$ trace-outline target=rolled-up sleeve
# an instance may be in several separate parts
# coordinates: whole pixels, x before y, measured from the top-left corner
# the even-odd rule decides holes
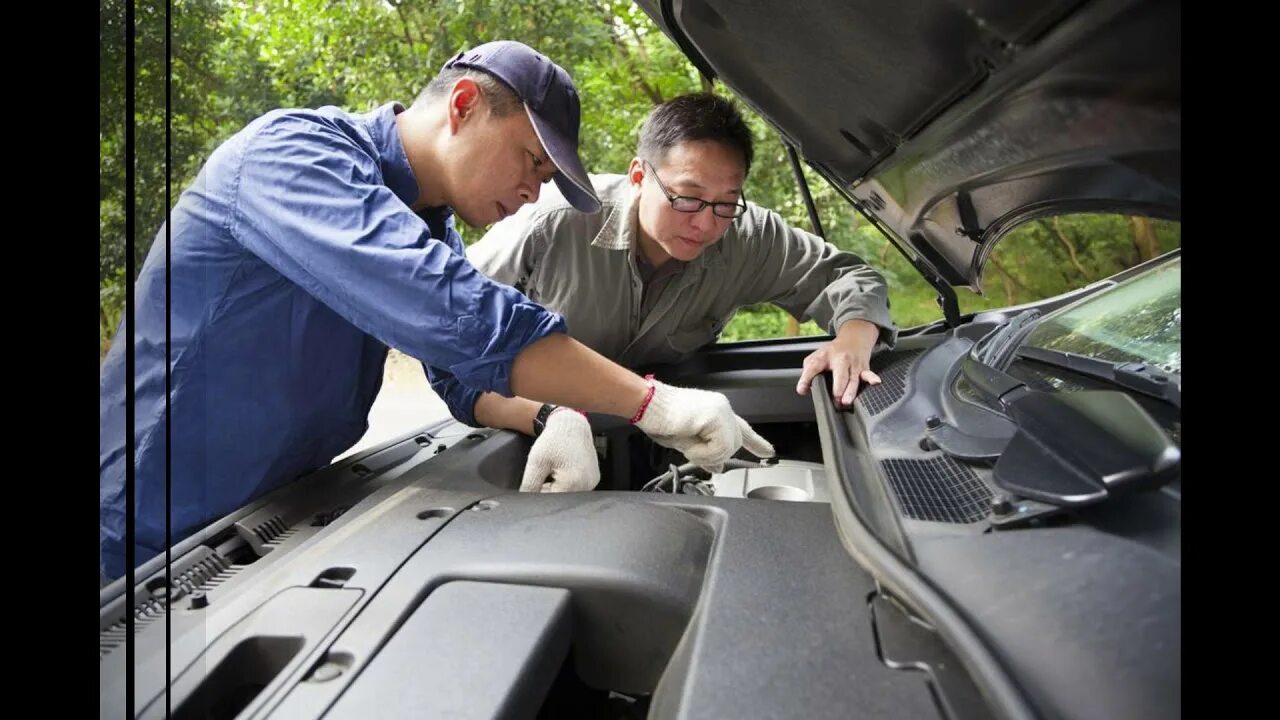
[[[246,148],[236,180],[230,231],[239,243],[362,331],[430,366],[444,370],[457,382],[477,391],[493,391],[510,397],[510,372],[515,356],[528,345],[552,333],[566,331],[563,318],[530,301],[522,293],[484,277],[462,254],[431,235],[426,224],[383,183],[376,159],[336,129],[306,118],[283,116],[264,126]]]
[[[484,392],[467,386],[459,382],[456,377],[447,371],[423,363],[423,367],[432,389],[446,404],[452,416],[460,422],[473,427],[481,427],[474,414],[476,401]]]
[[[889,314],[887,285],[882,275],[855,254],[843,250],[815,235],[789,226],[777,213],[753,206],[738,231],[758,234],[760,241],[752,245],[759,250],[753,266],[755,282],[749,291],[753,302],[773,302],[800,320],[813,319],[834,335],[847,320],[860,319],[876,325],[880,331],[876,349],[889,348],[895,344],[898,331]]]

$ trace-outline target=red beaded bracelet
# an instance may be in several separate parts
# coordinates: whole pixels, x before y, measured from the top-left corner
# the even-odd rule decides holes
[[[629,422],[634,425],[640,421],[652,399],[656,390],[656,386],[653,381],[654,377],[652,373],[645,376],[646,380],[650,381],[648,391],[645,398],[637,412]]]

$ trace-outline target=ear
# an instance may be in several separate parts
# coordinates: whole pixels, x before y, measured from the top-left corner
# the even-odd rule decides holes
[[[643,162],[640,158],[636,157],[631,162],[629,167],[628,176],[631,183],[634,187],[638,188],[645,178],[645,167]]]
[[[460,126],[474,116],[479,109],[483,102],[483,95],[479,87],[474,80],[465,77],[457,80],[450,93],[447,111],[448,115],[450,131],[455,134],[459,131]]]

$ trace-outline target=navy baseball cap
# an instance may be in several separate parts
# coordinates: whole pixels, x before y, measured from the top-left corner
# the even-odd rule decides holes
[[[580,105],[575,85],[565,70],[528,46],[516,41],[494,41],[460,52],[445,64],[443,68],[471,68],[485,71],[498,78],[511,88],[521,100],[542,145],[559,170],[554,179],[561,192],[574,208],[592,214],[600,210],[600,202],[578,156]]]

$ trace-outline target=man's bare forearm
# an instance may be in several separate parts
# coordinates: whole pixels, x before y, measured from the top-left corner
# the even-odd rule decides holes
[[[522,397],[507,398],[490,392],[482,395],[477,399],[474,409],[474,414],[477,421],[486,427],[513,430],[529,435],[533,435],[533,421],[542,404]]]
[[[845,342],[862,347],[872,348],[879,337],[880,331],[878,326],[868,321],[860,319],[851,319],[842,323],[836,335],[836,339]]]
[[[638,410],[649,392],[649,385],[643,378],[620,366],[566,335],[552,334],[527,347],[518,354],[512,366],[510,388],[516,396],[536,401],[552,403],[590,412],[605,413],[630,419]]]

